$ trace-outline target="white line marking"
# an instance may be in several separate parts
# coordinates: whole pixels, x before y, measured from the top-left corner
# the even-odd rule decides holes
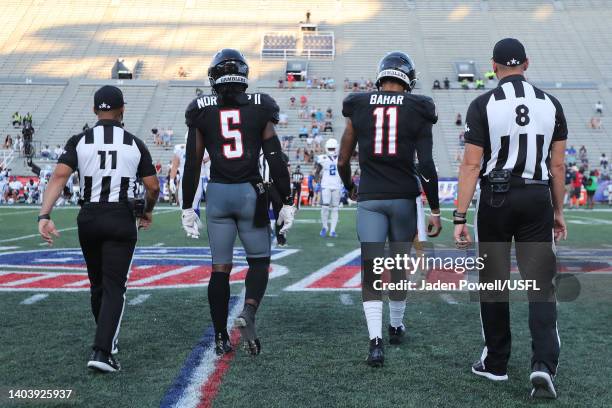
[[[155,244],[154,243],[153,247],[160,247],[164,246],[164,243],[160,242]]]
[[[55,276],[55,274],[49,273],[42,275],[18,280],[0,284],[0,286],[18,286],[46,279],[51,278]]]
[[[11,242],[27,239],[36,237],[40,237],[40,234],[36,233],[38,234],[32,234],[18,237],[0,240],[0,243]],[[69,228],[59,229],[58,232],[70,231],[75,230],[78,228],[76,227],[71,227]]]
[[[151,295],[149,294],[141,294],[132,299],[128,302],[128,305],[137,305],[141,304],[147,300]]]
[[[0,251],[7,251],[17,249],[20,247],[18,246],[0,246]]]
[[[37,302],[42,300],[48,297],[48,294],[36,294],[27,298],[21,302],[20,303],[20,304],[25,305],[30,305]]]
[[[313,283],[325,276],[329,274],[335,269],[347,263],[352,260],[360,254],[361,250],[362,249],[358,248],[348,253],[342,257],[331,263],[327,265],[322,268],[290,286],[284,289],[286,291],[300,291],[307,290],[306,288]],[[345,289],[339,289],[342,290],[347,290]]]
[[[441,298],[447,303],[451,305],[455,305],[458,304],[458,303],[452,295],[446,293],[442,293],[441,295],[440,293],[440,298]]]
[[[354,302],[351,296],[348,294],[342,293],[344,294],[340,294],[339,299],[340,297],[340,302],[344,305],[353,305],[354,303]]]

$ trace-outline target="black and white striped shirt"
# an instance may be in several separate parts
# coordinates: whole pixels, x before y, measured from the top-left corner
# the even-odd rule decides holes
[[[70,138],[67,143],[63,153],[57,161],[69,166],[74,170],[78,170],[80,179],[81,197],[84,202],[115,202],[126,201],[134,198],[137,178],[152,176],[156,174],[149,151],[141,140],[123,129],[121,123],[110,120],[99,120],[94,127]]]
[[[530,84],[520,75],[513,75],[500,80],[498,87],[479,96],[470,104],[466,118],[465,142],[483,147],[484,151],[480,176],[484,176],[494,169],[498,170],[503,169],[512,171],[512,175],[526,179],[549,180],[550,147],[553,141],[566,140],[568,132],[566,120],[561,106],[557,99]]]

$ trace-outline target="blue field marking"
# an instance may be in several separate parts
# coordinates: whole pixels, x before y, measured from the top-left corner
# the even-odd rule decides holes
[[[194,372],[201,362],[203,354],[208,349],[213,346],[214,340],[214,328],[211,324],[205,331],[202,337],[192,351],[184,363],[180,372],[164,395],[160,404],[160,408],[174,408],[177,403],[183,394],[185,389],[190,383]],[[230,298],[228,310],[230,310],[240,301],[240,296],[232,296]]]

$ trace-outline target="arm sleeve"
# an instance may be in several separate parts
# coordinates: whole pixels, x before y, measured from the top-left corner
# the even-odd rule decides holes
[[[568,131],[567,122],[561,105],[557,99],[549,95],[556,109],[555,120],[555,125],[552,138],[552,142],[557,141],[567,140],[568,135]]]
[[[465,131],[464,135],[466,143],[469,143],[477,146],[484,147],[488,138],[488,125],[487,121],[483,119],[478,101],[480,100],[477,97],[470,105],[467,112],[465,124]]]
[[[70,138],[67,142],[62,153],[58,159],[58,163],[64,164],[72,168],[73,171],[77,170],[78,166],[78,157],[77,153],[76,148],[80,139],[81,135],[75,135]]]
[[[137,177],[140,178],[156,175],[157,172],[153,164],[151,155],[148,149],[144,143],[138,138],[134,138],[141,155],[137,170]]]
[[[277,136],[274,136],[263,141],[262,148],[267,162],[269,166],[270,174],[274,182],[274,184],[281,196],[283,203],[287,204],[291,202],[291,189],[289,172],[287,168],[287,164],[282,151],[280,142]]]
[[[437,210],[439,207],[438,177],[433,158],[433,147],[432,124],[428,124],[423,130],[416,142],[416,147],[418,159],[419,161],[418,170],[421,176],[422,186],[428,200],[429,205],[432,210]]]
[[[343,116],[348,118],[352,117],[352,116],[354,112],[354,99],[357,97],[353,94],[351,94],[345,98],[343,102],[342,112]]]

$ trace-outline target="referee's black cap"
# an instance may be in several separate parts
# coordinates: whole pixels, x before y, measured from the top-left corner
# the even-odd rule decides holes
[[[125,104],[122,91],[118,88],[114,86],[109,85],[105,85],[96,91],[94,95],[94,105],[95,109],[102,111],[108,111],[120,108],[124,106]]]
[[[512,38],[504,38],[496,43],[493,50],[493,61],[499,64],[511,67],[523,64],[527,59],[525,48],[519,40]]]

